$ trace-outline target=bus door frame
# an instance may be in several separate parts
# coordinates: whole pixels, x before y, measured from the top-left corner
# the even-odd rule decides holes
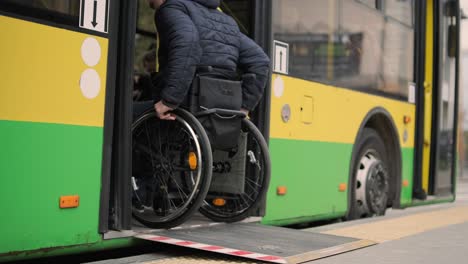
[[[416,108],[415,148],[414,161],[413,186],[413,197],[422,200],[426,199],[426,193],[423,188],[423,159],[424,139],[425,99],[425,85],[426,43],[426,21],[427,17],[426,10],[427,8],[426,1],[416,1],[415,4],[415,48],[414,56],[415,68],[414,72],[415,74],[414,79],[417,87]]]
[[[109,27],[109,52],[108,59],[107,88],[105,106],[103,153],[99,219],[99,233],[107,233],[109,229],[118,230],[131,230],[131,186],[130,182],[131,168],[131,134],[132,112],[132,98],[134,47],[137,11],[137,1],[113,1],[110,6]]]
[[[254,8],[253,13],[254,17],[253,26],[253,39],[263,48],[267,55],[271,58],[272,50],[271,50],[273,41],[272,24],[272,6],[273,4],[271,0],[255,0],[253,7]],[[258,105],[256,110],[251,114],[251,118],[262,133],[268,145],[269,142],[270,124],[271,94],[271,69],[270,67],[269,77],[265,88],[263,97]],[[266,209],[266,193],[256,211],[256,216],[261,216],[265,215]]]
[[[434,0],[434,7],[434,59],[433,90],[434,95],[432,104],[433,104],[432,136],[431,145],[431,158],[429,180],[429,193],[436,195],[438,194],[437,190],[438,176],[437,166],[438,156],[440,152],[440,148],[439,144],[441,136],[440,125],[440,117],[441,85],[440,77],[444,66],[440,61],[441,56],[446,56],[442,53],[440,45],[441,38],[441,34],[449,31],[449,29],[443,32],[440,31],[443,18],[441,15],[445,10],[440,10],[450,3],[452,4],[456,25],[456,44],[454,61],[455,59],[454,102],[454,115],[451,156],[452,158],[450,166],[451,166],[451,194],[455,196],[455,186],[457,171],[458,124],[459,106],[459,62],[460,20],[460,8],[458,0]]]

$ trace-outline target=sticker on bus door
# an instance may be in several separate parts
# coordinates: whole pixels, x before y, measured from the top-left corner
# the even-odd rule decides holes
[[[108,33],[108,24],[109,4],[110,0],[81,0],[80,7],[80,17],[79,24],[81,28],[85,28],[90,30],[97,31],[103,33]]]
[[[277,73],[288,74],[289,70],[289,44],[275,40],[274,39],[273,52],[273,71]]]
[[[413,82],[409,82],[408,85],[408,102],[413,104],[416,103],[416,84]]]

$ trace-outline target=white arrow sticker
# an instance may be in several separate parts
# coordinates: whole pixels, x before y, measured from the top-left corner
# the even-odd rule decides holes
[[[81,0],[80,9],[80,19],[79,24],[81,28],[85,28],[91,30],[98,31],[104,33],[108,33],[108,24],[109,4],[109,0]]]
[[[287,74],[288,74],[289,70],[289,44],[282,42],[274,40],[273,61],[274,62],[273,67],[273,71],[278,73]]]

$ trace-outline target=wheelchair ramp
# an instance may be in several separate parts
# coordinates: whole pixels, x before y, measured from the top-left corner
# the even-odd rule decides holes
[[[377,244],[372,241],[317,233],[263,225],[251,223],[236,223],[234,224],[222,224],[205,227],[201,227],[189,229],[160,230],[149,233],[136,235],[135,237],[141,239],[211,252],[235,256],[267,262],[278,263],[300,263],[338,254]]]

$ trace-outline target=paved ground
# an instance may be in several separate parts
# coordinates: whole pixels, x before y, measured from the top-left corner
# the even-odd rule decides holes
[[[355,263],[364,264],[385,264],[396,263],[400,264],[409,263],[437,264],[442,263],[468,263],[468,220],[465,215],[468,215],[468,179],[466,177],[459,182],[457,196],[457,202],[450,204],[445,204],[426,207],[414,208],[401,211],[394,211],[389,213],[389,219],[367,222],[356,225],[349,223],[340,224],[322,227],[322,232],[333,233],[333,231],[343,230],[360,227],[364,229],[372,224],[376,225],[379,222],[387,222],[387,225],[381,225],[382,229],[388,228],[385,230],[371,230],[367,229],[367,232],[375,232],[386,233],[391,239],[384,241],[375,246],[319,260],[312,263],[317,264],[323,264],[342,263],[351,264]],[[409,233],[399,238],[400,229],[391,229],[390,223],[423,216],[418,221],[428,219],[415,227],[414,222],[408,221],[407,224],[412,228],[405,231]],[[433,223],[437,223],[430,228],[423,230],[416,230],[420,228],[424,229],[425,223]],[[376,236],[376,240],[383,239]],[[452,219],[461,217],[457,220]]]
[[[351,264],[355,263],[364,264],[398,264],[415,264],[419,263],[423,264],[456,263],[468,263],[468,222],[456,225],[452,225],[400,239],[386,242],[367,248],[323,259],[312,262],[315,264],[323,264],[342,263]]]

